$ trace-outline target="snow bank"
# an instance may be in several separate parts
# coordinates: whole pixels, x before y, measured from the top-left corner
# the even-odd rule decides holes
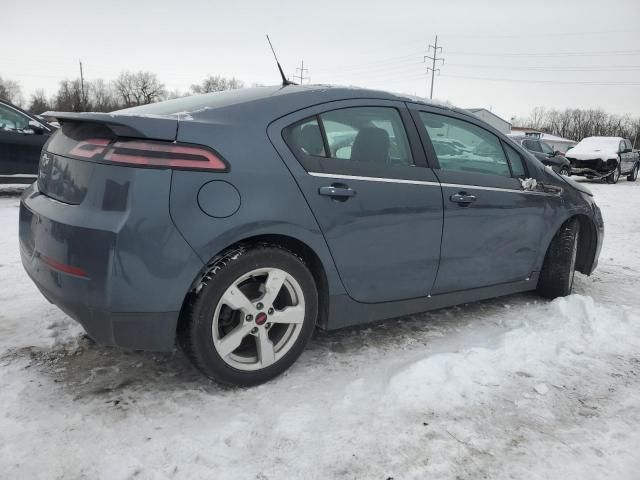
[[[451,352],[429,355],[402,368],[391,376],[385,395],[388,404],[402,405],[411,409],[425,404],[444,412],[454,411],[461,408],[469,408],[487,401],[487,393],[502,388],[511,381],[510,377],[519,376],[530,379],[527,391],[533,391],[539,381],[553,382],[559,376],[558,368],[571,369],[576,356],[588,351],[596,351],[598,355],[606,354],[627,355],[640,351],[640,316],[628,307],[604,307],[595,303],[592,298],[578,295],[557,299],[544,307],[523,312],[522,317],[512,322],[511,330],[504,334],[500,346],[493,348],[470,348],[462,352]]]

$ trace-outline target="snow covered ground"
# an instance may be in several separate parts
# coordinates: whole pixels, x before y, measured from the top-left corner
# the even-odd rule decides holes
[[[286,375],[266,385],[247,390],[222,388],[202,378],[178,351],[170,354],[134,353],[96,346],[83,337],[81,329],[42,298],[21,268],[17,248],[17,197],[0,199],[0,479],[158,479],[191,478],[248,479],[470,479],[491,478],[556,479],[639,478],[640,464],[640,234],[640,185],[622,181],[617,185],[591,184],[604,215],[607,232],[599,268],[592,277],[577,276],[574,296],[547,302],[527,293],[418,315],[365,328],[316,335],[305,354]]]

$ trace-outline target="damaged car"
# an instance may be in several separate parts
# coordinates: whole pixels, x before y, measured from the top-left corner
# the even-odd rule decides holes
[[[616,184],[622,175],[627,175],[627,181],[636,181],[640,165],[640,157],[637,151],[633,151],[630,140],[619,137],[586,137],[565,155],[571,164],[571,175],[585,176],[590,179],[597,178],[604,178],[608,184]]]

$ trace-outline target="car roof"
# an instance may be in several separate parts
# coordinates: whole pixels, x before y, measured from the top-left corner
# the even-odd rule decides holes
[[[116,114],[143,116],[147,115],[178,116],[182,120],[194,119],[201,120],[218,116],[216,113],[239,109],[245,111],[250,108],[252,116],[263,116],[277,118],[288,113],[314,105],[333,101],[359,99],[391,100],[423,104],[450,110],[470,116],[465,110],[459,109],[438,101],[433,101],[409,95],[398,94],[377,90],[346,86],[320,85],[279,85],[277,86],[255,87],[196,95],[121,110],[111,113]]]

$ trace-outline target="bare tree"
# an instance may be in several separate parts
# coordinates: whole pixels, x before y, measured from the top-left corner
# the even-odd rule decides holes
[[[155,73],[141,71],[136,73],[128,72],[123,72],[114,83],[114,87],[124,107],[129,107],[139,105],[152,103],[160,100],[167,94],[164,85],[158,79]]]
[[[92,106],[92,110],[98,112],[108,112],[119,109],[121,106],[118,100],[117,95],[111,82],[107,82],[102,79],[97,79],[89,82],[88,89],[90,102]]]
[[[51,110],[51,104],[47,98],[46,93],[41,89],[37,89],[31,96],[29,107],[29,111],[33,114],[40,114],[46,111]]]
[[[22,94],[21,88],[18,82],[8,79],[4,79],[0,76],[0,99],[3,99],[17,105],[22,105],[24,98]]]
[[[537,129],[541,128],[545,120],[547,113],[545,107],[535,107],[532,112],[529,118],[531,127]]]
[[[187,90],[187,92],[180,91],[179,89],[173,89],[175,90],[168,91],[166,94],[166,99],[168,100],[180,98],[187,96],[191,95],[190,94]]]
[[[53,106],[55,110],[62,111],[66,111],[79,112],[85,110],[91,110],[91,106],[85,101],[83,101],[82,91],[80,79],[73,80],[61,80],[59,89],[54,98]]]
[[[243,88],[245,83],[234,77],[230,78],[226,78],[219,75],[213,76],[209,75],[199,84],[195,84],[191,85],[191,91],[195,94],[200,94],[220,91]]]
[[[630,139],[640,145],[640,137],[636,141],[636,136],[640,129],[640,119],[634,119],[627,115],[622,116],[607,113],[601,109],[565,109],[564,111],[548,110],[542,107],[536,107],[527,120],[514,119],[514,123],[519,123],[540,131],[576,140],[591,136],[618,136]]]

